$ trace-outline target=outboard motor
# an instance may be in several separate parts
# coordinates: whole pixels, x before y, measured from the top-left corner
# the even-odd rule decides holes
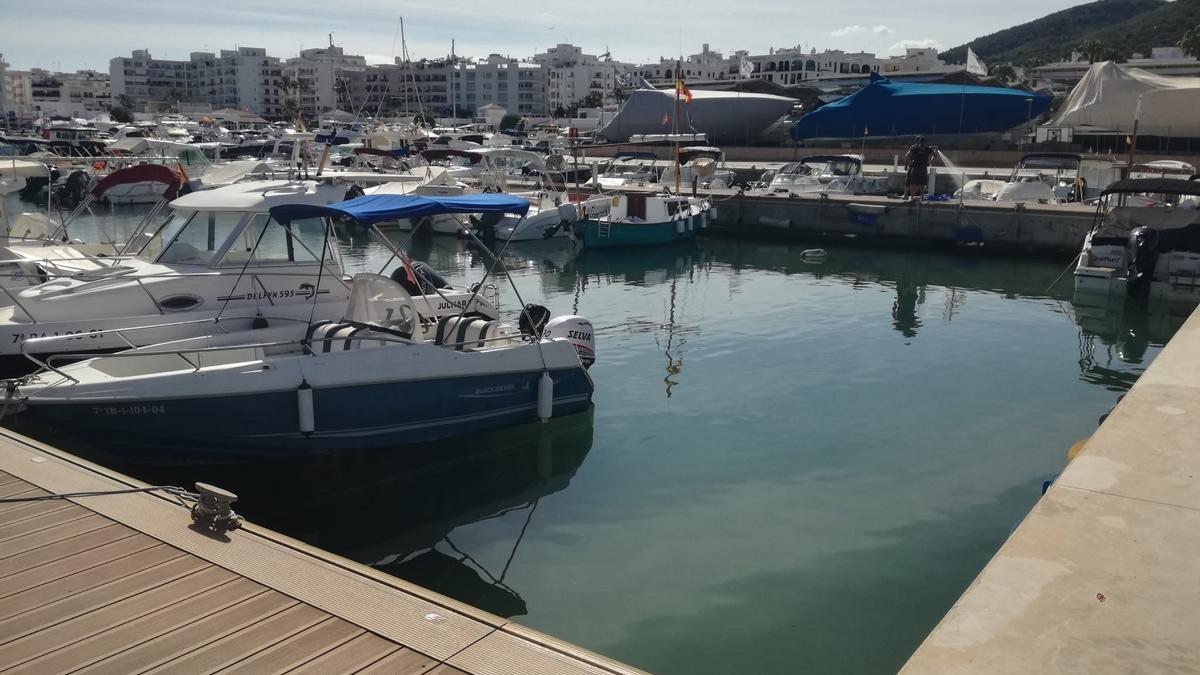
[[[1128,246],[1130,264],[1128,278],[1128,290],[1131,295],[1143,295],[1148,292],[1157,257],[1157,250],[1160,236],[1158,231],[1148,226],[1135,227],[1129,234]]]
[[[551,313],[549,309],[540,305],[530,303],[525,306],[520,315],[518,324],[521,333],[535,338],[544,335],[543,331],[551,317]]]
[[[431,267],[422,261],[412,261],[409,266],[412,273],[402,264],[391,273],[391,278],[404,288],[409,294],[414,296],[431,295],[435,293],[435,289],[450,289],[449,284]]]
[[[594,330],[590,321],[583,317],[574,315],[569,315],[554,318],[547,323],[542,336],[549,339],[560,338],[568,340],[574,347],[584,367],[589,369],[595,360],[595,349]]]
[[[91,181],[91,176],[85,170],[74,170],[68,176],[64,184],[56,189],[55,194],[60,203],[72,205],[79,204],[83,199],[86,194],[89,185]]]

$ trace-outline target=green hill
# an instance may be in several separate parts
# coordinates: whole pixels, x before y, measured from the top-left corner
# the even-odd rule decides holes
[[[1065,59],[1080,42],[1093,39],[1127,57],[1134,52],[1148,53],[1151,47],[1175,45],[1187,29],[1200,24],[1200,0],[1100,0],[1056,12],[1039,19],[976,39],[942,53],[947,62],[964,63],[968,44],[985,61],[991,63],[1009,62],[1019,64],[1031,58],[1047,62]]]

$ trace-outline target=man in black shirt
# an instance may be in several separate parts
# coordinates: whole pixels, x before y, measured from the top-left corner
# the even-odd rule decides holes
[[[923,136],[918,136],[915,143],[909,148],[905,156],[905,166],[907,173],[905,187],[905,197],[920,197],[924,192],[928,179],[928,168],[936,149],[925,144]]]

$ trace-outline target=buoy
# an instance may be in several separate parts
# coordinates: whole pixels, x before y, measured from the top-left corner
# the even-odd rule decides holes
[[[1074,460],[1079,453],[1090,439],[1089,437],[1078,441],[1071,446],[1068,452],[1068,463]]]
[[[306,380],[302,380],[302,383],[297,391],[298,408],[299,418],[299,430],[305,434],[311,434],[315,429],[315,420],[313,394],[313,390]]]
[[[552,416],[554,394],[553,393],[554,384],[552,379],[548,372],[543,372],[538,383],[538,393],[537,410],[539,419],[545,422]]]
[[[801,258],[807,258],[811,259],[818,258],[823,258],[827,256],[827,252],[823,249],[806,249],[801,254]]]

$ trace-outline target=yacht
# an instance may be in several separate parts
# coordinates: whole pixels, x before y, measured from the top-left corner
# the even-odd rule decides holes
[[[659,170],[656,166],[657,158],[656,153],[644,151],[640,152],[617,152],[610,161],[603,165],[595,180],[596,184],[602,189],[609,190],[633,186],[643,186],[650,184],[657,183],[659,179]]]

